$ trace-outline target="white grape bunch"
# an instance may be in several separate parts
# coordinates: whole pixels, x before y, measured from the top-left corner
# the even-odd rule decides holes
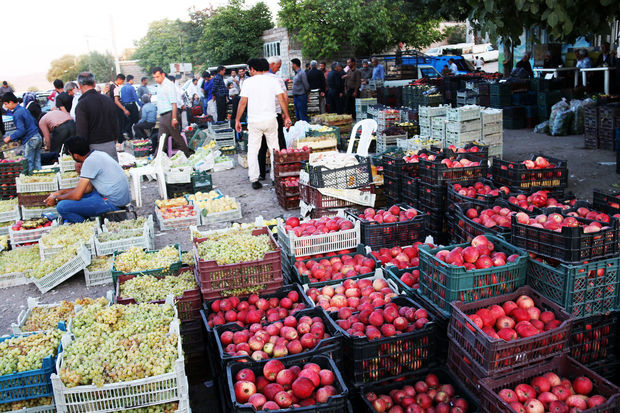
[[[56,355],[62,334],[61,330],[53,330],[24,336],[18,336],[7,339],[0,343],[0,375],[5,375],[17,372],[23,372],[42,368],[42,360],[51,355]]]

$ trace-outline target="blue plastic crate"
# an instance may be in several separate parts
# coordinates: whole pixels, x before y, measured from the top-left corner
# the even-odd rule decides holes
[[[52,373],[56,373],[56,360],[57,356],[62,350],[62,344],[59,344],[56,356],[52,355],[45,357],[42,361],[42,367],[38,369],[10,374],[0,376],[0,404],[9,403],[43,397],[53,397],[53,391],[50,377]],[[0,342],[19,336],[26,336],[39,333],[27,333],[23,334],[0,337]]]

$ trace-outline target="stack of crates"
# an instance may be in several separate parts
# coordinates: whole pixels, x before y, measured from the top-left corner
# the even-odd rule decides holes
[[[490,85],[490,106],[494,108],[502,108],[508,106],[512,103],[512,90],[510,84],[505,82],[500,83],[494,83]]]
[[[503,109],[503,126],[507,129],[524,129],[526,126],[526,111],[525,107],[521,106],[505,106]]]
[[[615,138],[615,128],[620,126],[615,124],[615,118],[620,116],[620,106],[613,104],[612,104],[599,107],[598,122],[598,147],[601,149],[610,150],[614,150],[615,146],[614,144]]]
[[[478,98],[478,93],[471,89],[466,89],[457,92],[457,106],[459,107],[469,105],[473,105],[477,104]]]
[[[452,145],[461,147],[469,143],[480,141],[481,139],[482,128],[480,114],[480,107],[476,105],[471,105],[447,110],[447,118],[444,147]]]
[[[377,98],[359,98],[355,100],[356,120],[366,119],[367,117],[368,106],[377,104]]]
[[[308,161],[312,149],[306,151],[282,154],[278,150],[274,151],[274,170],[275,188],[278,202],[282,208],[287,210],[299,208],[300,196],[299,177],[302,166],[302,162]],[[297,185],[292,185],[297,181]]]
[[[599,115],[598,110],[598,106],[593,105],[584,107],[584,144],[585,148],[590,149],[598,149],[598,119]]]
[[[377,130],[377,134],[381,134],[384,130],[400,122],[400,111],[395,109],[383,109],[378,112],[377,117],[377,123],[378,125]]]
[[[430,137],[432,133],[433,119],[435,117],[443,117],[445,118],[447,110],[449,106],[447,105],[441,105],[436,107],[426,106],[420,106],[418,114],[419,118],[420,136]]]
[[[539,120],[549,119],[551,112],[551,107],[561,99],[561,92],[558,90],[552,90],[554,91],[539,92],[537,96],[538,114]]]
[[[478,90],[478,104],[481,106],[486,107],[490,107],[490,83],[486,82],[481,82],[477,84]]]
[[[503,152],[503,113],[502,109],[497,109],[487,108],[482,110],[481,109],[482,140],[489,148],[489,159],[495,157],[502,158]]]
[[[431,117],[431,133],[430,137],[441,142],[445,141],[446,131],[446,123],[447,119],[446,116]]]

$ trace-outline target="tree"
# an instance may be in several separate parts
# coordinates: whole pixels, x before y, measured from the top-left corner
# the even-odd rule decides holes
[[[79,71],[89,71],[93,73],[97,82],[102,83],[113,80],[114,76],[114,58],[108,53],[104,54],[94,51],[86,55],[81,56],[79,60]]]
[[[465,24],[457,24],[459,25],[450,26],[446,28],[444,32],[446,36],[446,40],[449,44],[453,44],[464,43],[466,40],[466,28]]]
[[[211,65],[244,63],[250,58],[262,55],[262,42],[261,38],[264,31],[272,28],[271,14],[268,7],[262,2],[258,2],[251,8],[246,8],[245,0],[231,0],[228,6],[217,8],[213,14],[204,20],[204,26],[200,44],[200,49],[206,59],[205,63]]]
[[[303,55],[319,58],[331,57],[341,50],[352,47],[356,55],[368,55],[382,52],[397,45],[400,40],[412,48],[421,48],[442,38],[438,20],[431,16],[415,4],[405,0],[280,0],[281,9],[278,15],[280,24],[287,27],[297,41],[301,42]]]
[[[187,34],[192,32],[191,22],[184,22],[178,19],[176,20],[163,19],[151,23],[146,35],[136,43],[137,48],[133,56],[138,61],[140,66],[147,71],[156,66],[160,66],[166,70],[170,63],[181,63],[181,44],[183,47],[183,60],[186,62],[191,61],[184,56],[190,56],[194,55],[197,42],[193,39],[188,39]]]
[[[48,70],[47,77],[48,81],[52,82],[56,79],[60,79],[64,82],[75,80],[80,71],[78,66],[79,60],[76,56],[67,54],[59,58],[52,61],[50,69]]]

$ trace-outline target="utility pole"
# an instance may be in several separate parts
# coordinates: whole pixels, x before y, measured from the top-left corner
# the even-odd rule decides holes
[[[184,67],[183,52],[182,38],[182,34],[179,34],[180,47],[181,59],[181,75],[183,79],[183,77],[185,73]]]
[[[113,18],[111,14],[109,16],[110,18],[111,34],[113,50],[114,50],[114,57],[116,70],[116,74],[121,73],[118,52],[116,44],[116,39],[114,25]]]

